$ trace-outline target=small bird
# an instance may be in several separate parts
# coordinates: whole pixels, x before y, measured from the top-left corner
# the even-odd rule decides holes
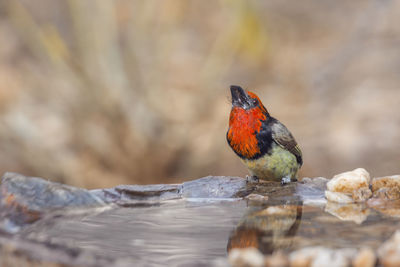
[[[284,184],[297,180],[297,173],[303,162],[302,157],[302,153],[296,141],[288,129],[280,122],[271,116],[256,94],[244,90],[239,86],[232,85],[230,88],[232,97],[232,107],[229,120],[229,127],[227,133],[227,140],[229,145],[247,167],[251,175],[247,180],[256,181],[259,179],[271,181],[280,181]]]

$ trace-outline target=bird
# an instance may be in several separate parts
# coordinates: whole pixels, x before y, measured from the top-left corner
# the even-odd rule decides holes
[[[232,106],[229,118],[229,127],[226,136],[228,144],[248,169],[250,176],[247,176],[247,182],[259,182],[259,179],[269,181],[280,181],[282,185],[295,181],[297,181],[297,173],[303,163],[303,159],[301,150],[295,139],[287,127],[278,120],[271,116],[257,95],[250,91],[246,91],[241,87],[233,84],[230,89],[232,97]]]

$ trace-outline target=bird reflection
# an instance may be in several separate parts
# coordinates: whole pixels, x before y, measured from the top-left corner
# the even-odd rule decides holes
[[[298,198],[295,197],[282,205],[260,205],[260,203],[250,203],[250,207],[249,211],[241,220],[230,236],[227,247],[228,253],[231,249],[238,248],[254,247],[258,249],[264,254],[269,254],[278,249],[286,249],[291,247],[293,242],[293,238],[298,230],[302,215],[302,201]]]

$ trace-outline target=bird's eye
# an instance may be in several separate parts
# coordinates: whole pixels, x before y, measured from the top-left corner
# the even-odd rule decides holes
[[[253,105],[257,105],[258,104],[258,100],[256,99],[252,99],[252,101]]]

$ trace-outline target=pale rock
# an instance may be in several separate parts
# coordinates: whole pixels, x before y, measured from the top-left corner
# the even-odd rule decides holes
[[[316,256],[319,252],[319,250],[324,249],[321,247],[306,247],[293,252],[289,255],[290,266],[293,267],[308,267],[312,264],[311,263]]]
[[[326,197],[328,201],[339,203],[348,204],[348,203],[352,203],[354,202],[352,198],[349,195],[342,193],[327,191],[325,191],[325,197]]]
[[[395,176],[390,176],[374,178],[371,183],[372,187],[372,191],[374,195],[375,198],[379,198],[391,200],[395,200],[400,199],[400,175],[393,175]]]
[[[264,265],[267,267],[285,267],[289,266],[289,262],[288,257],[281,251],[277,251],[279,252],[274,253],[271,255],[266,257],[265,260]]]
[[[371,198],[372,194],[371,190],[368,188],[361,188],[357,190],[354,190],[352,193],[352,199],[356,202],[363,202]]]
[[[371,181],[372,187],[372,191],[374,192],[379,189],[385,187],[394,188],[398,188],[396,189],[400,190],[400,175],[392,175],[394,176],[377,177],[372,179],[372,183]]]
[[[400,266],[400,230],[397,230],[393,236],[388,240],[383,243],[379,248],[378,251],[379,262],[385,267]]]
[[[248,248],[240,249],[237,248],[233,249],[229,252],[228,259],[230,264],[235,267],[260,267],[264,266],[264,256],[258,249],[251,247]]]
[[[353,258],[352,265],[354,267],[374,267],[376,263],[376,256],[374,252],[371,248],[362,248],[358,253],[354,259]]]
[[[336,175],[327,183],[327,187],[328,191],[335,192],[347,193],[352,194],[354,190],[361,188],[368,188],[370,181],[370,175],[364,168],[359,168],[352,171],[342,173]]]
[[[321,266],[328,267],[342,267],[349,266],[352,257],[355,253],[355,249],[343,249],[335,250],[327,248],[321,247],[307,247],[309,248],[304,248],[291,253],[289,257],[291,267],[317,267]]]
[[[350,265],[351,261],[351,254],[355,252],[354,251],[353,249],[345,249],[335,250],[325,248],[325,249],[321,250],[317,255],[312,262],[310,267],[318,267],[322,266],[327,267],[346,267]]]
[[[379,189],[373,192],[373,196],[375,199],[390,200],[388,201],[395,200],[399,200],[400,198],[400,191],[398,191],[392,188],[382,187],[384,188],[379,188]]]
[[[359,202],[364,201],[368,199],[373,195],[369,188],[370,179],[370,175],[364,168],[359,168],[352,171],[342,173],[334,176],[327,184],[327,191],[325,191],[325,195],[328,200],[333,202],[344,203]]]

